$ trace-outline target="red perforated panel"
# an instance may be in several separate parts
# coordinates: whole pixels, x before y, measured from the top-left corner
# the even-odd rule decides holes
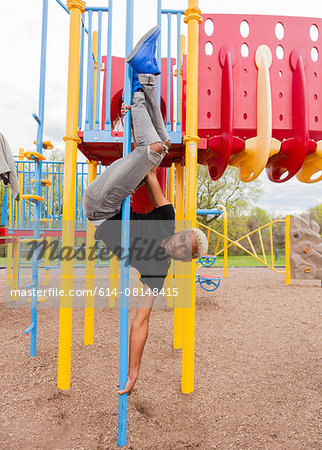
[[[301,47],[305,55],[305,72],[307,85],[310,137],[316,140],[322,139],[322,19],[271,16],[225,15],[203,14],[203,22],[200,27],[199,50],[199,128],[200,136],[205,137],[221,134],[221,91],[222,69],[219,59],[220,48],[230,45],[234,48],[236,57],[233,70],[234,112],[234,134],[244,138],[256,135],[256,104],[257,76],[258,72],[254,60],[255,52],[260,45],[265,44],[270,47],[272,54],[272,64],[270,70],[273,116],[273,136],[281,139],[292,136],[292,84],[293,74],[290,64],[290,55],[295,48]],[[246,38],[241,35],[241,24],[245,20],[249,27],[249,34]],[[214,33],[210,36],[206,36],[207,20],[211,20],[214,25]],[[319,31],[317,41],[313,41],[310,36],[310,30],[313,24]],[[277,23],[284,32],[283,38],[279,40],[275,32]],[[243,57],[241,53],[242,45],[244,50],[248,50],[248,57]],[[206,54],[206,46],[214,51],[211,56]],[[280,52],[283,59],[278,59],[276,52]],[[317,62],[311,59],[317,55]]]

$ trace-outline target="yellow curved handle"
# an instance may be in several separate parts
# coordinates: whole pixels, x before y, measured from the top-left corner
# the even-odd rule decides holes
[[[38,152],[28,151],[24,153],[24,155],[28,160],[32,160],[34,161],[35,159],[40,160],[46,160],[46,157]]]
[[[43,179],[41,180],[41,184],[42,186],[46,186],[48,187],[52,185],[52,181],[49,179]]]
[[[27,194],[22,196],[22,199],[34,201],[34,202],[39,201],[44,201],[45,199],[46,198],[37,195]]]
[[[255,62],[258,69],[257,98],[257,137],[252,138],[245,141],[245,145],[243,151],[235,155],[231,159],[230,164],[234,166],[238,167],[239,177],[242,181],[247,182],[253,181],[258,177],[265,167],[269,158],[280,151],[281,143],[276,139],[272,138],[272,113],[271,90],[269,71],[272,63],[272,56],[270,48],[264,44],[258,47],[255,56]]]
[[[307,156],[301,168],[296,175],[296,177],[300,182],[307,183],[315,183],[322,180],[322,140],[317,142],[317,147],[315,152]],[[320,173],[320,175],[313,178],[313,176]]]
[[[52,149],[54,148],[50,140],[46,141],[43,141],[42,146],[43,149],[48,149],[46,150]],[[37,141],[35,140],[32,142],[36,145],[37,145]]]

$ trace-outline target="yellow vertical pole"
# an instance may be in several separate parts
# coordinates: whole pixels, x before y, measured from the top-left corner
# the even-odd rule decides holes
[[[48,286],[49,280],[49,274],[50,254],[50,249],[51,237],[47,236],[45,240],[46,244],[45,257],[45,267],[44,282],[44,286]],[[49,184],[48,189],[48,202],[47,219],[49,219],[49,217],[52,213],[52,192],[53,186]],[[50,223],[49,228],[52,228],[52,223],[50,220]]]
[[[70,12],[69,64],[68,69],[67,111],[66,128],[66,135],[63,139],[66,141],[65,154],[65,162],[63,196],[63,214],[62,247],[74,248],[75,216],[76,184],[77,144],[80,140],[77,134],[78,118],[79,90],[80,60],[80,35],[81,15],[85,9],[85,2],[82,0],[67,0],[67,7]],[[72,313],[73,299],[69,292],[73,287],[73,266],[74,262],[72,258],[70,261],[64,260],[61,261],[61,288],[63,291],[60,301],[59,347],[58,356],[58,387],[64,390],[70,388],[72,329]]]
[[[285,284],[290,286],[291,282],[290,259],[290,235],[289,237],[290,229],[290,215],[286,215],[285,220]]]
[[[175,261],[175,286],[177,289],[178,294],[174,303],[174,348],[177,349],[182,348],[183,344],[183,313],[184,291],[184,281],[183,277],[184,273],[183,265],[182,261]],[[184,230],[184,166],[180,164],[176,163],[176,219],[177,231]],[[181,72],[182,75],[182,66],[183,56],[186,52],[186,37],[183,35],[180,36],[180,68],[180,72],[176,72],[179,77]],[[182,124],[182,81],[180,86],[181,94],[181,103],[180,118]]]
[[[93,345],[94,327],[94,296],[90,292],[94,293],[95,283],[95,257],[92,262],[88,260],[88,255],[90,254],[91,250],[95,244],[94,233],[95,235],[95,226],[87,219],[86,244],[86,248],[85,291],[86,289],[85,298],[84,334],[84,345]],[[93,121],[92,128],[94,129],[96,118],[96,104],[97,82],[97,60],[98,38],[98,32],[94,31],[92,34],[92,50],[94,57],[94,77],[93,100]],[[89,163],[88,174],[88,185],[97,177],[97,163]]]
[[[227,278],[228,274],[228,246],[227,248],[228,242],[226,238],[228,237],[228,220],[227,213],[226,209],[224,205],[220,205],[219,204],[218,209],[221,209],[223,213],[224,223],[224,228],[223,233],[225,237],[223,241],[224,249],[224,277]]]
[[[18,163],[18,182],[20,198],[22,197],[23,193],[23,172],[22,174],[23,168],[23,163]],[[17,219],[18,220],[17,225],[19,226],[20,221],[21,223],[22,211],[22,201],[19,202],[19,207],[17,210],[19,211]],[[21,161],[24,159],[24,150],[23,148],[19,148],[19,154],[18,158],[20,162]]]
[[[182,261],[175,261],[175,284],[178,294],[175,298],[174,307],[174,348],[177,349],[182,348],[183,344],[183,314],[184,292],[184,281],[183,277],[184,273]],[[176,165],[176,219],[177,231],[183,230],[184,212],[184,166],[178,163]]]
[[[169,185],[168,200],[172,203],[170,204],[174,204],[174,166],[173,163],[169,169]]]
[[[166,292],[167,302],[167,306],[169,307],[173,307],[173,298],[172,294],[173,288],[173,275],[174,265],[173,260],[171,260],[171,264],[165,281],[165,285],[164,287]],[[169,180],[168,187],[169,185],[168,192],[168,199],[171,203],[173,206],[174,202],[174,164],[172,164],[168,171]]]
[[[94,31],[92,35],[92,47],[94,58],[94,76],[93,105],[93,129],[95,128],[96,114],[96,103],[97,83],[97,69],[98,71],[97,64],[97,59],[98,39],[98,32]]]
[[[12,288],[16,290],[18,287],[19,270],[20,250],[20,243],[19,238],[15,238],[13,245],[13,263]],[[21,222],[22,206],[22,202],[14,201],[15,207],[15,228],[19,228],[20,220]],[[18,186],[20,197],[22,197],[23,181],[23,176],[22,172],[23,168],[23,163],[18,163]],[[19,148],[19,154],[18,158],[21,162],[24,158],[24,152],[23,148]],[[12,300],[16,300],[16,296],[12,296]]]
[[[50,249],[51,237],[49,236],[47,236],[45,240],[46,244],[45,257],[44,266],[45,264],[44,282],[44,286],[48,286],[49,282],[49,267],[48,269],[50,262]]]
[[[185,220],[191,223],[191,227],[196,227],[196,193],[197,171],[197,148],[199,140],[198,133],[198,53],[199,23],[201,23],[201,13],[198,7],[198,0],[189,0],[184,20],[188,25],[187,79],[187,100],[186,123],[186,136],[184,137],[187,169],[186,172],[186,184],[185,188],[186,200]],[[194,389],[194,352],[195,330],[195,259],[191,264],[191,268],[190,280],[184,282],[190,284],[191,300],[186,298],[189,301],[184,305],[183,320],[184,318],[183,329],[182,375],[182,393],[191,393]]]
[[[85,306],[84,329],[84,345],[93,345],[94,327],[94,300],[95,278],[95,257],[91,257],[91,261],[89,258],[90,255],[93,256],[93,251],[95,244],[95,240],[94,236],[95,232],[95,226],[87,219],[86,244],[86,261],[85,284]],[[88,169],[88,185],[97,177],[97,161],[89,163]]]
[[[109,270],[109,294],[110,292],[109,301],[109,307],[112,307],[111,308],[115,306],[115,299],[119,296],[115,293],[118,292],[119,284],[119,261],[117,257],[113,254],[110,251]]]
[[[9,287],[11,286],[11,282],[12,264],[12,250],[13,246],[12,243],[9,243],[7,247],[7,271],[6,286]]]
[[[6,286],[9,287],[11,286],[11,281],[12,281],[11,277],[12,271],[13,244],[9,242],[7,249],[7,275]],[[12,227],[13,223],[12,210],[11,191],[10,186],[10,184],[7,188],[7,196],[9,203],[9,222],[7,226]]]
[[[274,252],[273,241],[273,237],[272,224],[269,225],[270,235],[270,241],[271,257],[271,266],[273,270],[275,265],[274,258]]]
[[[18,281],[19,261],[19,252],[20,244],[19,237],[16,237],[14,241],[13,248],[13,268],[12,285],[12,289],[15,290],[18,288]],[[12,295],[12,299],[13,301],[17,300],[16,295]]]

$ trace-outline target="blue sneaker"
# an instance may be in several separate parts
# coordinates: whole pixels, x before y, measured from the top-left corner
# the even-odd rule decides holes
[[[156,26],[149,31],[141,38],[132,51],[128,56],[126,60],[133,69],[139,74],[150,74],[159,75],[161,72],[158,66],[155,54],[156,50],[156,42],[160,34],[160,27]]]
[[[132,88],[132,95],[140,89],[143,91],[142,85],[140,83],[138,78],[138,74],[134,69],[133,71]]]

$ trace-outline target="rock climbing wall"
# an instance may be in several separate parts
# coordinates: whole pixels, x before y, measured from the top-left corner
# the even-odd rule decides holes
[[[320,228],[318,224],[307,216],[291,216],[290,227],[290,257],[291,279],[317,279],[322,280],[322,239],[320,233]]]

